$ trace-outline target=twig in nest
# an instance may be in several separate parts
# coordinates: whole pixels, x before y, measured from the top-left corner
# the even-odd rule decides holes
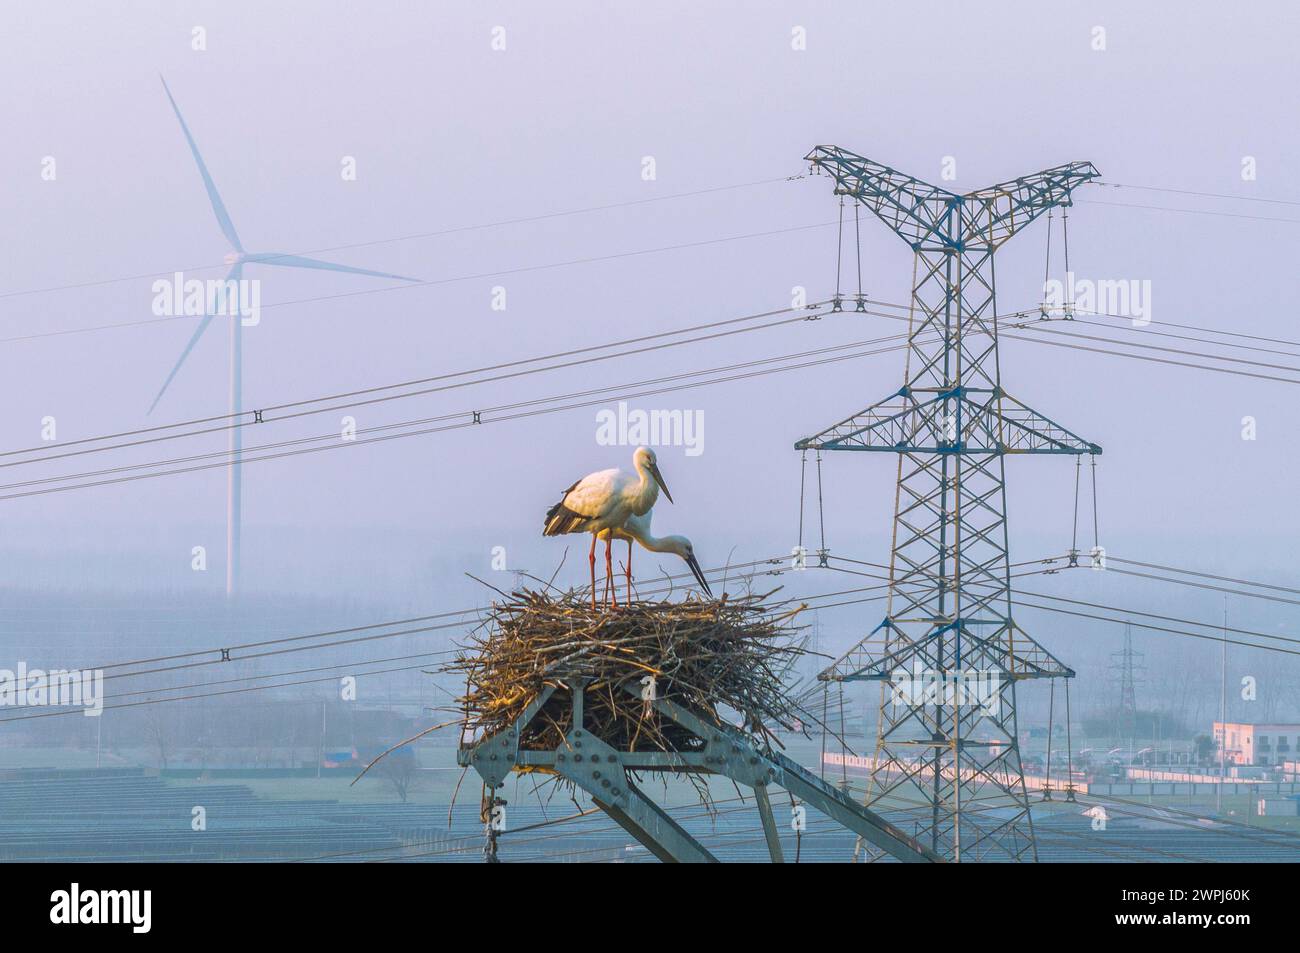
[[[353,780],[350,784],[351,787],[364,776],[373,765],[392,752],[436,730],[456,724],[462,723],[460,718],[452,721],[444,722],[425,729],[410,737],[391,746],[371,760]]]

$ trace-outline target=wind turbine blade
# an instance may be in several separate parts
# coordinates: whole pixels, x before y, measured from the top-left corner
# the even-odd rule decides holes
[[[339,264],[296,255],[276,253],[246,255],[245,260],[270,265],[332,271],[414,282],[419,282],[420,279]]]
[[[166,93],[183,131],[202,178],[215,215],[225,236],[236,251],[242,252],[243,248],[234,226],[196,144],[164,78],[160,76]]]
[[[148,413],[151,414],[154,410],[172,381],[175,377],[194,346],[210,324],[214,315],[210,314],[205,314],[150,406]]]
[[[214,312],[207,311],[204,315],[179,357],[150,406],[148,413],[152,413],[194,347],[208,327],[215,316]],[[242,263],[236,263],[227,275],[226,281],[238,281],[242,272]],[[240,320],[238,313],[232,316],[231,320]]]

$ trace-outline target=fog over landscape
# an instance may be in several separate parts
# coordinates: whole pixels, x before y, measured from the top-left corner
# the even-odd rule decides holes
[[[805,154],[833,143],[960,194],[1073,161],[1092,161],[1103,183],[1081,186],[1069,211],[1069,265],[1074,278],[1139,289],[1143,319],[1077,321],[1068,346],[1042,346],[1029,329],[1000,340],[1002,387],[1104,452],[1083,461],[1077,505],[1073,457],[1009,457],[1006,464],[1011,563],[1055,558],[1060,572],[1014,580],[1013,587],[1074,613],[1017,608],[1018,624],[1073,670],[1074,747],[1111,748],[1126,620],[1141,658],[1138,742],[1187,749],[1218,720],[1224,683],[1228,721],[1300,722],[1295,540],[1300,523],[1294,276],[1300,232],[1299,126],[1278,107],[1298,89],[1294,7],[1213,5],[1009,3],[997,17],[972,4],[664,3],[612,11],[607,5],[240,3],[5,6],[0,209],[0,348],[5,349],[1,450],[74,455],[34,464],[17,452],[0,455],[0,667],[112,667],[251,643],[342,631],[334,648],[110,679],[103,724],[78,716],[0,722],[0,768],[294,768],[308,778],[334,749],[369,756],[456,713],[457,681],[435,673],[502,589],[586,586],[588,537],[542,538],[543,515],[583,473],[632,464],[627,412],[667,411],[687,428],[652,441],[674,502],[655,506],[654,532],[688,535],[704,568],[738,567],[713,592],[774,591],[795,600],[879,584],[879,579],[788,565],[798,542],[887,571],[898,468],[892,454],[829,452],[803,470],[794,443],[897,391],[904,379],[901,350],[760,375],[776,359],[901,334],[902,321],[853,310],[857,260],[843,262],[844,311],[752,330],[835,294],[838,206],[829,177],[810,175]],[[258,280],[258,321],[242,326],[244,411],[423,380],[429,392],[404,399],[329,402],[327,411],[242,427],[243,446],[321,447],[242,465],[242,564],[235,593],[227,595],[227,428],[155,443],[156,428],[228,413],[230,318],[218,317],[149,411],[200,319],[157,313],[155,281],[225,278],[230,249],[160,77],[171,92],[246,250],[315,257],[414,281],[248,262],[242,277]],[[909,301],[913,251],[865,211],[859,222],[863,292],[884,307]],[[856,596],[806,614],[815,652],[796,667],[804,682],[880,623],[884,604]],[[1044,297],[1045,216],[998,251],[998,312],[1035,311]],[[455,727],[424,739],[415,759],[434,776],[421,796],[446,813]],[[857,756],[871,751],[879,691],[853,685],[845,731]],[[1062,717],[1044,682],[1019,692],[1024,737]],[[651,350],[671,332],[772,312],[740,332]],[[397,774],[329,794],[407,803]],[[679,558],[637,551],[640,586],[686,571]],[[673,389],[678,374],[744,365],[731,380]],[[636,339],[637,354],[585,363],[580,349]],[[432,616],[406,634],[364,643],[365,627]],[[1233,349],[1234,365],[1206,357],[1205,333]],[[547,355],[555,369],[517,374],[524,360]],[[1111,557],[1105,572],[1087,569],[1094,543]],[[108,434],[130,446],[76,454]],[[267,798],[308,798],[309,790],[266,788]],[[1166,349],[1117,355],[1115,340]],[[355,698],[339,700],[343,675],[357,676]],[[463,824],[476,836],[477,785]]]

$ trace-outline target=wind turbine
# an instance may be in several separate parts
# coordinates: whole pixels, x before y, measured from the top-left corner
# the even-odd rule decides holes
[[[164,78],[160,77],[166,94],[180,125],[197,166],[220,229],[232,248],[224,258],[230,269],[225,280],[225,289],[234,288],[234,302],[225,301],[230,323],[229,340],[229,408],[233,424],[242,411],[242,319],[238,302],[239,285],[245,264],[260,264],[331,271],[408,281],[419,281],[415,278],[348,266],[302,256],[273,252],[254,253],[245,250],[194,139]],[[235,591],[239,577],[241,512],[242,508],[241,463],[242,440],[240,426],[232,426],[229,431],[228,455],[226,592],[229,596]],[[151,405],[148,413],[153,411],[194,347],[210,325],[215,313],[205,307],[203,316]]]

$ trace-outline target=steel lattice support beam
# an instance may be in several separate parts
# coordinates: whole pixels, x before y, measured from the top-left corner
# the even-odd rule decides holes
[[[860,841],[903,862],[939,862],[943,859],[913,837],[745,731],[711,716],[694,713],[663,697],[649,702],[656,716],[674,722],[694,735],[695,744],[689,751],[616,750],[586,729],[584,721],[586,683],[581,680],[564,680],[572,715],[570,730],[555,750],[525,749],[519,744],[524,731],[559,689],[555,684],[544,689],[508,728],[464,744],[457,751],[458,764],[476,769],[490,793],[502,788],[513,771],[557,774],[591,797],[594,803],[659,859],[668,862],[708,863],[717,858],[640,790],[632,778],[642,774],[717,774],[753,790],[770,856],[777,864],[784,860],[768,789],[775,785],[855,833]],[[639,699],[641,689],[639,684],[624,684],[620,689]]]
[[[925,846],[948,859],[1037,859],[1017,740],[1015,685],[1022,679],[1074,675],[1015,624],[1010,590],[1005,461],[1012,454],[1100,454],[1101,450],[1003,392],[998,355],[994,253],[1012,235],[1053,206],[1070,205],[1071,190],[1099,175],[1091,163],[1073,163],[960,196],[839,148],[819,145],[805,158],[835,179],[837,194],[853,196],[911,246],[916,258],[904,386],[895,394],[795,445],[797,449],[891,452],[899,457],[888,609],[881,625],[820,675],[825,681],[882,680],[878,741],[867,804],[882,804],[892,796],[921,797],[931,805],[916,835]],[[969,692],[973,674],[982,691]]]

